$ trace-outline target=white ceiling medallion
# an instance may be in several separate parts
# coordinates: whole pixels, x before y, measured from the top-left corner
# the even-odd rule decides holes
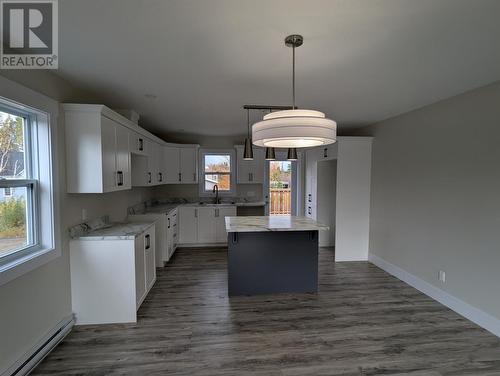
[[[303,37],[299,35],[290,35],[285,40],[285,45],[292,48],[292,57],[293,61],[292,76],[293,109],[273,112],[264,116],[263,120],[252,125],[252,140],[254,145],[264,147],[287,148],[300,148],[317,146],[331,144],[336,142],[336,122],[330,119],[326,118],[324,113],[315,110],[299,109],[295,106],[295,48],[301,46],[303,42]]]

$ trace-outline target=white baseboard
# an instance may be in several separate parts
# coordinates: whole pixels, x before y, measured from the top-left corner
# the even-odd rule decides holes
[[[42,338],[26,353],[13,364],[5,370],[1,371],[1,376],[7,376],[14,375],[19,376],[28,375],[66,336],[71,330],[74,324],[74,318],[72,314],[62,320]]]
[[[498,337],[500,337],[500,320],[485,312],[455,297],[433,285],[423,280],[373,254],[369,254],[369,261],[378,267],[418,290],[435,300],[446,306],[457,313],[487,330]]]

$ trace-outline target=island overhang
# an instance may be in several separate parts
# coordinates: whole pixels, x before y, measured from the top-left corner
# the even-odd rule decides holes
[[[226,231],[229,233],[234,232],[258,232],[289,231],[310,231],[329,230],[328,226],[306,217],[298,216],[242,216],[238,217],[230,216],[225,218]]]

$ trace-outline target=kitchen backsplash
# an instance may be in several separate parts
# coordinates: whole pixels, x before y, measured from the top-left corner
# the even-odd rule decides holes
[[[190,198],[194,197],[199,201],[199,188],[198,184],[179,184],[177,185],[166,185],[153,187],[153,197]],[[262,184],[237,184],[236,198],[242,199],[246,199],[250,201],[261,201],[263,196],[262,193]]]

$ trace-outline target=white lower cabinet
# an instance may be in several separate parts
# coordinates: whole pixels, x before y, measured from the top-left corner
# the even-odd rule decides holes
[[[227,235],[225,227],[225,216],[236,216],[236,206],[230,206],[214,207],[212,206],[200,206],[196,207],[179,207],[180,238],[179,243],[183,245],[205,245],[227,243]]]
[[[184,244],[194,244],[198,243],[198,207],[179,207],[179,243]]]
[[[176,249],[177,241],[177,208],[167,213],[151,213],[131,215],[128,216],[128,222],[155,222],[155,261],[156,267],[164,267],[167,262],[169,261]]]
[[[177,224],[178,210],[176,209],[167,215],[167,224],[168,222],[167,229],[167,262],[172,257],[177,247],[178,237],[178,222]]]
[[[222,207],[216,209],[215,217],[216,229],[215,234],[217,243],[227,243],[227,233],[225,225],[225,216],[236,216],[236,207]]]
[[[216,209],[209,207],[200,207],[198,210],[197,226],[198,238],[198,243],[216,243],[216,237],[215,230],[216,232],[215,213]]]
[[[72,304],[72,309],[75,314],[77,325],[137,322],[136,312],[156,280],[155,255],[155,225],[153,224],[134,238],[130,239],[87,239],[83,238],[70,241],[71,294]]]
[[[144,237],[144,248],[145,270],[146,293],[151,289],[156,279],[155,256],[155,235],[154,231],[146,233]],[[136,306],[139,307],[140,303]]]
[[[138,236],[135,241],[135,275],[136,307],[138,308],[144,299],[146,295],[146,264],[144,246],[145,248],[145,240],[143,236]]]

